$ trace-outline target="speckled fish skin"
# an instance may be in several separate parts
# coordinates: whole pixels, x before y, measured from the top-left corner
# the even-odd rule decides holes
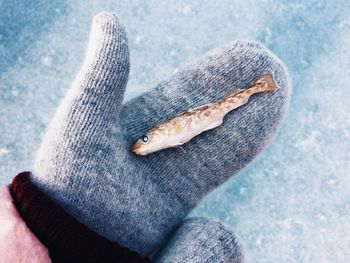
[[[230,95],[213,103],[207,104],[200,107],[182,112],[175,117],[171,119],[158,124],[147,132],[139,139],[135,143],[130,150],[137,155],[146,155],[167,148],[180,146],[203,132],[220,126],[223,122],[224,116],[233,110],[247,103],[251,95],[263,92],[271,92],[277,90],[278,87],[271,73],[267,73],[255,82],[247,89],[237,90],[233,90]]]

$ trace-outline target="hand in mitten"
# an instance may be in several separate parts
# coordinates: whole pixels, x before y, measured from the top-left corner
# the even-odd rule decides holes
[[[186,262],[191,263],[242,263],[244,259],[242,248],[233,232],[226,227],[220,222],[204,218],[193,218],[185,220],[166,243],[164,248],[155,255],[154,262],[157,263],[182,263]]]
[[[31,178],[32,183],[75,218],[104,237],[145,255],[150,254],[183,219],[202,197],[237,173],[260,153],[271,140],[285,113],[289,98],[290,86],[286,70],[281,62],[261,44],[249,42],[234,42],[211,52],[143,95],[121,105],[128,78],[129,68],[129,51],[125,30],[118,17],[104,12],[94,18],[89,44],[83,65],[51,122],[36,157]],[[182,111],[215,101],[225,96],[234,88],[245,89],[266,72],[272,72],[280,89],[272,93],[252,95],[249,103],[228,114],[221,126],[197,136],[181,148],[171,148],[145,156],[136,156],[130,152],[130,147],[137,138],[157,123],[172,117]]]

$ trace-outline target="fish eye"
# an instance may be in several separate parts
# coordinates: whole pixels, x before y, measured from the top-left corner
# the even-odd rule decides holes
[[[146,135],[142,135],[140,138],[140,139],[143,144],[147,144],[149,141],[149,137]]]

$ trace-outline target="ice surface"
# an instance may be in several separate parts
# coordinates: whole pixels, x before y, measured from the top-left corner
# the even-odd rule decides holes
[[[234,229],[244,246],[248,262],[320,262],[350,262],[350,120],[349,116],[350,50],[350,1],[284,1],[274,0],[256,1],[220,0],[212,1],[186,0],[158,1],[98,1],[88,0],[65,1],[59,0],[43,1],[0,0],[0,183],[9,182],[15,173],[31,167],[31,159],[42,137],[43,132],[76,72],[83,57],[91,19],[95,13],[104,9],[117,13],[127,27],[131,49],[131,73],[126,99],[136,96],[169,76],[184,65],[210,49],[239,38],[261,41],[280,57],[289,68],[294,88],[289,114],[283,127],[273,143],[261,157],[231,181],[206,198],[191,215],[205,215],[221,219]]]

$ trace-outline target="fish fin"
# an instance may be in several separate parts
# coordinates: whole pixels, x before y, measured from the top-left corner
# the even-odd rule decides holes
[[[178,145],[177,147],[181,149],[185,154],[186,152],[183,148],[182,146]]]
[[[271,72],[269,72],[265,74],[254,83],[250,86],[252,87],[256,87],[258,88],[260,92],[269,91],[274,91],[279,89],[279,87],[276,82]]]
[[[170,144],[169,143],[169,147],[178,147],[184,144],[184,142],[178,142]]]
[[[213,103],[209,103],[204,105],[191,109],[190,111],[198,110],[198,109],[210,107],[212,104]]]
[[[207,104],[194,108],[184,111],[180,112],[177,116],[181,116],[199,109],[204,108],[210,107],[212,104],[213,103],[208,103],[210,104]]]
[[[223,119],[218,119],[220,120],[217,120],[213,122],[205,128],[206,129],[202,131],[205,131],[210,130],[215,128],[219,126],[223,123]]]
[[[186,114],[187,113],[189,112],[187,111],[183,111],[181,112],[176,116],[181,116]]]

